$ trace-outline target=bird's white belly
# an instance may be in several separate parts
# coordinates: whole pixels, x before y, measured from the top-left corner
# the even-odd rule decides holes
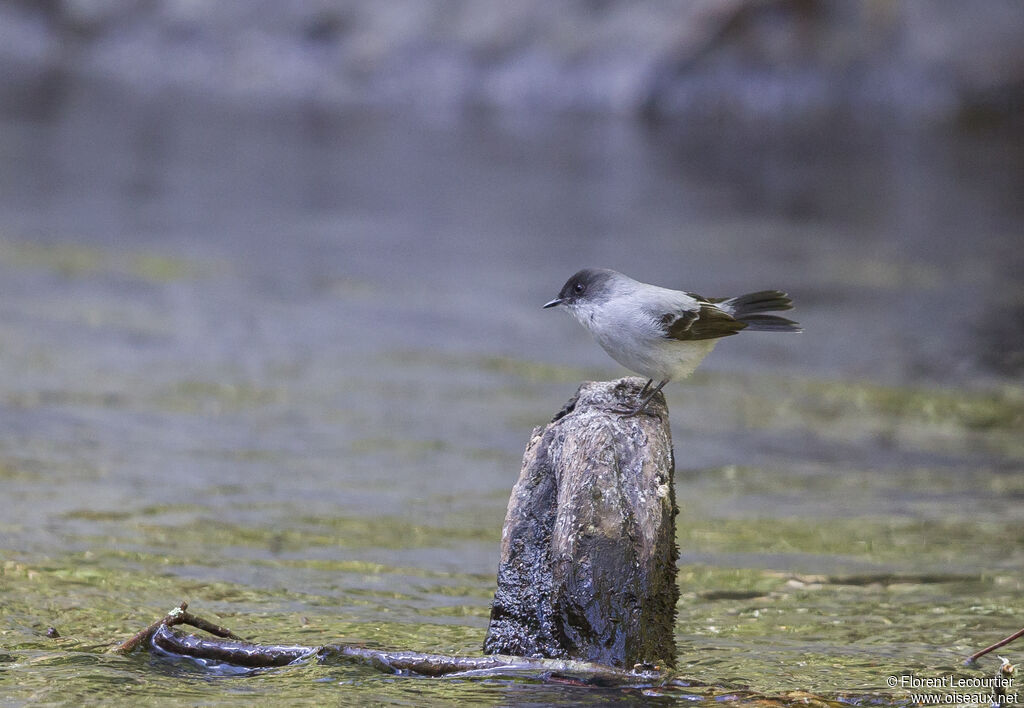
[[[646,331],[629,333],[629,336],[622,336],[622,331],[618,330],[618,336],[604,336],[596,330],[592,330],[596,340],[611,357],[628,369],[657,382],[665,380],[676,380],[689,376],[706,356],[711,352],[718,341],[714,339],[685,342],[652,335]]]

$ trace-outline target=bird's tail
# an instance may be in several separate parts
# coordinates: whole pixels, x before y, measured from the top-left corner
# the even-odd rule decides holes
[[[718,306],[737,320],[746,324],[750,331],[802,332],[802,329],[798,323],[777,315],[763,314],[767,312],[788,310],[793,308],[792,300],[786,293],[776,290],[766,290],[743,295],[722,301]]]

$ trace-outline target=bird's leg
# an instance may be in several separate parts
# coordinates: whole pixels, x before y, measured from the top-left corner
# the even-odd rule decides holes
[[[624,417],[633,417],[643,412],[654,396],[658,394],[669,381],[668,379],[667,379],[660,382],[656,388],[643,400],[637,408],[632,410],[618,411],[622,413]]]
[[[653,383],[653,379],[648,379],[641,391],[638,395],[639,397],[643,397],[652,383]]]

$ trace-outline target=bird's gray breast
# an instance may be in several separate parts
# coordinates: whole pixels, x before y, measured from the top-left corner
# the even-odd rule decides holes
[[[658,365],[660,342],[664,340],[663,331],[658,323],[640,308],[606,306],[585,315],[592,322],[588,327],[599,344],[612,358],[630,370],[649,377],[658,376],[654,369],[661,370]]]

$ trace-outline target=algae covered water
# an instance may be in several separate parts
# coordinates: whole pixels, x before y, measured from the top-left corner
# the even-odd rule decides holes
[[[911,694],[888,677],[990,676],[999,661],[963,668],[963,657],[1019,628],[1024,558],[1024,293],[1021,231],[1024,146],[1013,136],[962,131],[723,134],[720,126],[645,126],[614,121],[465,118],[438,122],[140,98],[74,81],[43,101],[6,106],[0,138],[0,691],[4,704],[116,701],[139,703],[593,703],[743,700],[753,693],[797,701],[802,691],[854,703],[907,703]],[[548,420],[583,380],[624,374],[566,317],[539,309],[582,266],[610,266],[643,280],[717,296],[777,286],[794,295],[803,336],[742,335],[721,343],[692,380],[667,387],[675,444],[681,596],[676,627],[681,674],[707,685],[664,693],[492,680],[419,680],[350,665],[306,665],[231,676],[141,655],[113,656],[104,651],[183,601],[255,641],[314,644],[343,641],[424,651],[478,654],[485,633],[504,511],[531,428]],[[1009,645],[1002,655],[1024,658],[1024,646]]]

